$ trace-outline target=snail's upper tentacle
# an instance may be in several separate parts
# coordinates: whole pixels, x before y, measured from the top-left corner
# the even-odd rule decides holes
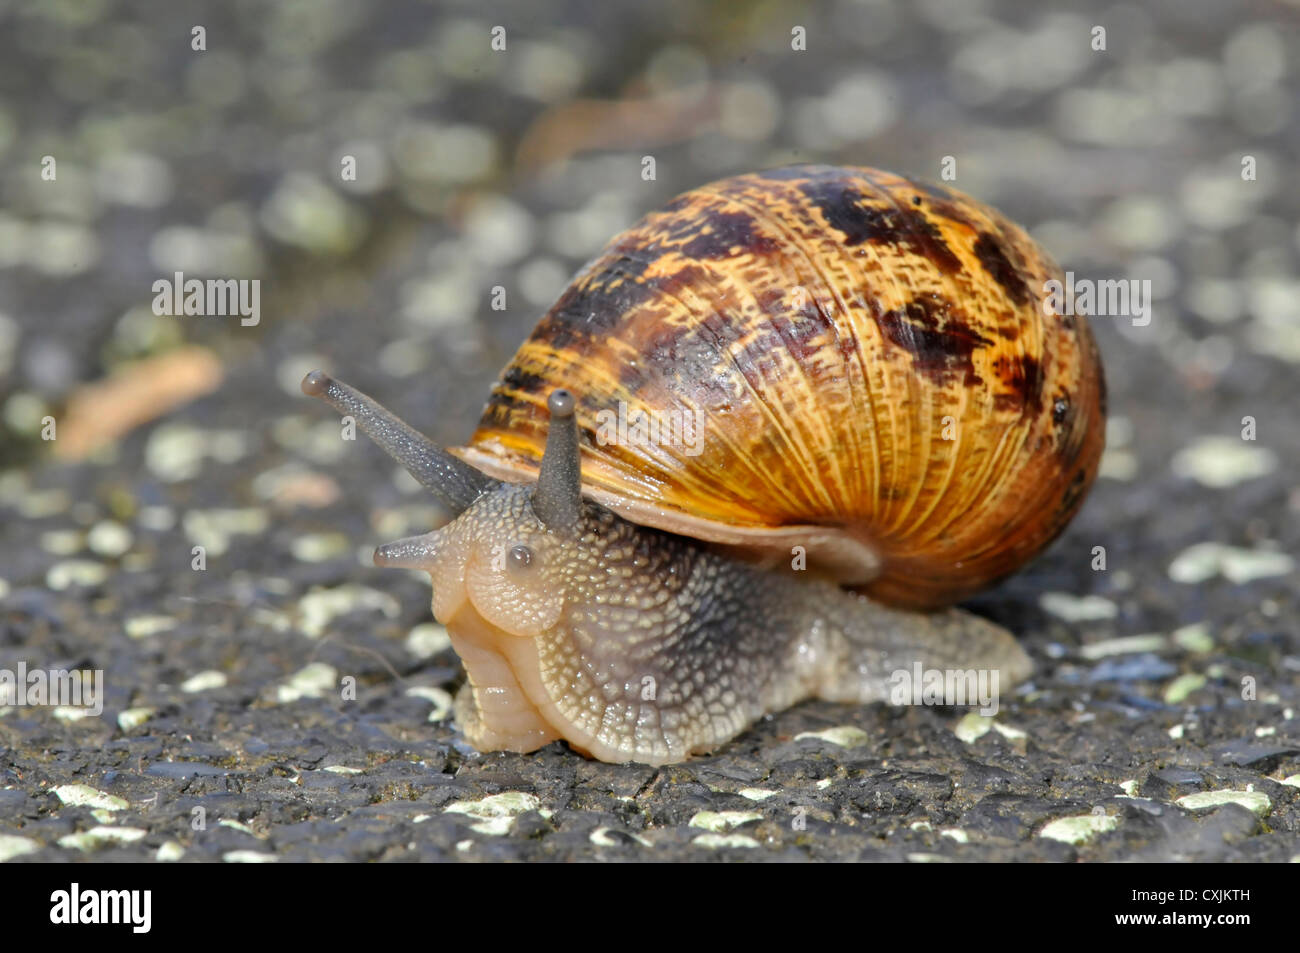
[[[578,524],[581,512],[581,490],[580,459],[574,397],[568,390],[558,389],[550,394],[548,401],[550,420],[545,449],[533,502],[534,510],[547,528],[558,531],[567,531]]]
[[[431,490],[448,509],[452,518],[463,512],[486,490],[497,482],[447,452],[363,393],[319,370],[314,370],[305,377],[301,386],[305,394],[324,400],[341,413],[352,416],[367,435],[414,476],[419,482]]]

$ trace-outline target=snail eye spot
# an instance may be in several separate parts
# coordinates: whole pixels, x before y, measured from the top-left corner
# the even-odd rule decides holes
[[[1053,419],[1056,424],[1062,424],[1068,415],[1070,407],[1068,401],[1063,398],[1059,398],[1054,402],[1053,409]]]
[[[516,544],[510,550],[508,556],[508,564],[511,569],[520,570],[528,568],[532,563],[534,556],[533,551],[527,546],[523,544]]]

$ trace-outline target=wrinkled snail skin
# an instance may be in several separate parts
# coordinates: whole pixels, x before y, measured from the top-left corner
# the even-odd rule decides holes
[[[764,715],[813,697],[844,702],[886,701],[892,672],[922,669],[997,668],[1008,685],[1029,675],[1030,661],[1008,632],[957,609],[931,614],[888,609],[825,581],[766,572],[701,548],[683,538],[630,524],[599,504],[586,503],[574,535],[556,541],[532,512],[529,488],[505,484],[436,536],[437,563],[431,566],[437,614],[467,666],[470,684],[457,696],[457,721],[469,741],[480,749],[529,751],[558,738],[602,761],[662,764],[711,750],[739,734]],[[491,552],[523,543],[534,552],[528,567],[492,571]]]
[[[1006,630],[956,608],[930,614],[891,609],[812,574],[761,570],[683,537],[630,523],[599,504],[581,500],[577,482],[546,497],[539,486],[493,482],[447,525],[431,533],[383,546],[376,552],[376,564],[428,571],[434,587],[433,609],[467,668],[468,680],[456,699],[456,721],[470,743],[482,750],[531,751],[558,738],[601,761],[664,764],[715,749],[763,716],[812,697],[850,703],[886,700],[893,672],[952,667],[998,669],[1008,685],[1025,678],[1032,668],[1029,659]],[[315,371],[316,394],[355,412],[367,398]],[[549,525],[540,512],[568,513],[562,502],[577,504],[571,519]],[[576,452],[576,443],[557,436],[546,452]],[[363,429],[374,416],[361,415]]]
[[[456,723],[479,750],[530,751],[558,739],[601,761],[665,764],[715,749],[764,716],[809,698],[858,703],[887,699],[895,673],[922,670],[995,670],[1004,689],[1028,677],[1032,663],[1009,631],[948,605],[1025,563],[1054,537],[1078,508],[1096,472],[1102,444],[1105,382],[1086,321],[1043,314],[1040,288],[1060,271],[1018,227],[966,196],[869,169],[798,166],[724,180],[685,194],[618,237],[583,270],[504,370],[469,446],[444,450],[360,393],[318,371],[302,387],[345,413],[433,492],[451,515],[440,529],[378,548],[375,563],[429,572],[435,611],[469,676],[456,701]],[[630,442],[606,445],[597,438],[602,413],[621,407],[626,417],[691,413],[703,422],[696,447]],[[807,570],[792,565],[792,547],[806,548]]]

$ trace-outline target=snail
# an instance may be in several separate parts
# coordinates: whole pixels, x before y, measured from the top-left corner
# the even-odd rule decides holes
[[[892,673],[914,669],[996,670],[1005,686],[1027,679],[1033,665],[1010,631],[952,604],[1014,571],[1054,539],[1078,509],[1096,473],[1102,448],[1105,394],[1099,354],[1084,318],[1055,314],[1041,291],[1061,270],[1018,226],[964,194],[872,169],[804,165],[735,176],[685,193],[613,239],[573,280],[502,373],[467,446],[443,450],[357,390],[316,370],[302,388],[346,414],[438,497],[451,516],[438,530],[378,547],[375,564],[424,570],[432,576],[434,616],[445,625],[469,676],[455,705],[458,726],[477,749],[529,752],[557,739],[598,760],[661,765],[718,748],[761,718],[809,698],[861,703],[887,699]]]

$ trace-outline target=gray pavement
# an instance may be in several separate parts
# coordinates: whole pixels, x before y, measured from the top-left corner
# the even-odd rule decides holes
[[[0,860],[481,860],[1284,861],[1300,858],[1300,404],[1300,159],[1298,12],[1286,5],[1168,1],[1122,5],[920,2],[694,4],[671,20],[653,4],[547,4],[302,2],[244,17],[240,4],[0,2],[0,667],[103,669],[104,711],[0,706]],[[727,174],[796,160],[865,164],[938,180],[946,155],[956,160],[955,186],[1003,209],[1080,277],[1149,280],[1152,320],[1094,319],[1109,381],[1109,445],[1100,480],[1069,530],[1032,566],[967,604],[1020,634],[1038,673],[989,720],[955,709],[807,704],[767,719],[715,755],[660,769],[591,763],[558,743],[532,755],[474,753],[454,729],[448,710],[462,670],[430,613],[428,581],[367,565],[374,544],[429,528],[432,503],[369,444],[340,442],[336,420],[297,392],[302,372],[320,364],[369,391],[438,441],[468,437],[495,374],[576,268],[619,229],[681,190]],[[261,279],[258,320],[154,314],[152,283],[175,274]],[[493,26],[505,25],[506,50],[491,50]],[[57,421],[57,440],[40,439],[46,415]],[[127,385],[86,390],[118,374]]]

